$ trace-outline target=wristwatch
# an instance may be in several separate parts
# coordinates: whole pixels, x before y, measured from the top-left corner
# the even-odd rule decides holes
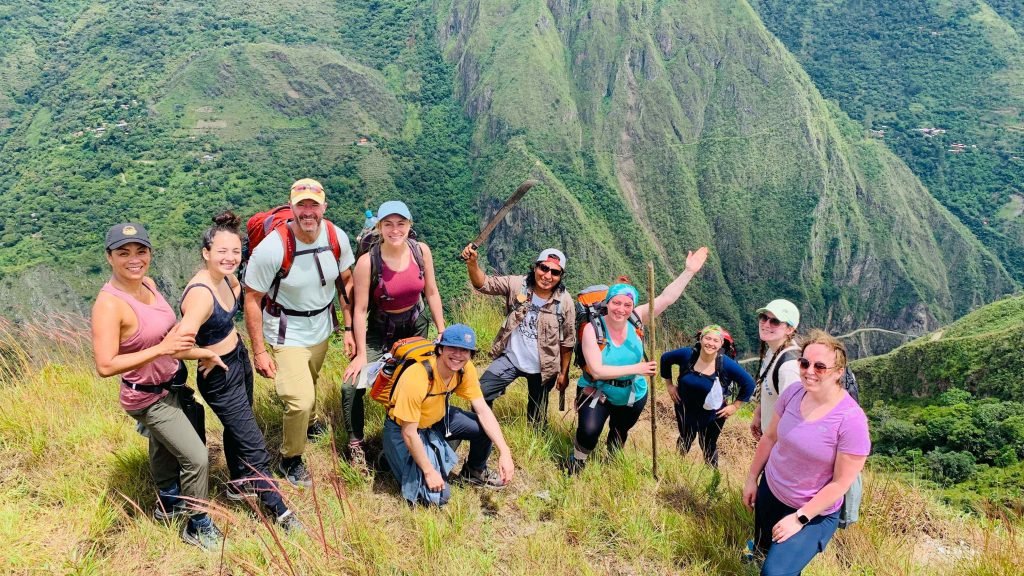
[[[797,518],[799,522],[802,526],[808,524],[810,520],[808,517],[799,510],[796,511]]]

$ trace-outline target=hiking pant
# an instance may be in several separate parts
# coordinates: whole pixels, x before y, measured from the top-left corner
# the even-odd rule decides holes
[[[674,407],[677,426],[679,432],[678,447],[681,453],[685,455],[691,449],[694,439],[697,437],[706,463],[716,468],[718,467],[718,458],[717,443],[726,419],[718,418],[708,421],[703,419],[703,415],[696,417],[687,414],[687,407],[682,403],[675,403]]]
[[[608,452],[615,452],[623,446],[626,440],[629,430],[635,425],[644,409],[649,394],[635,401],[633,407],[612,405],[607,402],[593,402],[593,398],[583,394],[581,389],[577,389],[576,406],[578,413],[578,425],[576,434],[575,447],[586,453],[592,452],[596,447],[606,421],[610,422],[607,443]]]
[[[305,449],[307,430],[315,404],[316,394],[315,386],[327,352],[328,339],[312,347],[280,346],[272,348],[277,370],[275,380],[275,387],[278,396],[284,404],[284,414],[282,420],[282,434],[281,457],[286,458],[301,456]]]
[[[247,351],[240,339],[235,349],[220,358],[230,368],[226,373],[221,367],[214,367],[205,377],[201,371],[197,375],[197,387],[204,400],[220,420],[224,427],[223,445],[226,462],[231,480],[248,479],[267,509],[279,516],[288,510],[271,478],[270,459],[263,434],[257,423],[252,410],[253,396],[253,371]]]
[[[164,398],[145,408],[126,412],[149,431],[149,463],[154,480],[159,490],[171,490],[180,483],[180,496],[203,501],[208,500],[208,450],[181,408],[177,392],[171,391]]]
[[[814,556],[823,551],[837,529],[838,523],[838,510],[828,515],[815,517],[797,533],[782,543],[772,543],[772,531],[776,523],[797,510],[779,501],[772,493],[763,474],[758,487],[754,512],[755,516],[755,549],[766,557],[761,572],[762,576],[783,576],[798,575]]]
[[[367,364],[380,360],[386,353],[390,352],[391,346],[400,339],[416,336],[426,337],[430,323],[429,316],[424,309],[407,322],[394,322],[393,317],[389,327],[389,319],[385,312],[371,312],[366,335]],[[372,386],[372,382],[366,383],[366,366],[360,374],[360,382],[356,384],[342,382],[341,390],[343,414],[349,441],[364,439],[365,415],[365,407],[364,398],[367,387]],[[388,332],[392,334],[389,339]]]
[[[494,401],[504,394],[509,385],[518,377],[525,377],[528,389],[527,419],[529,424],[545,426],[548,404],[548,396],[555,383],[555,377],[550,378],[547,382],[542,382],[540,373],[532,374],[523,372],[514,365],[507,354],[503,354],[494,360],[480,377],[480,384],[484,398],[488,405],[492,406]]]

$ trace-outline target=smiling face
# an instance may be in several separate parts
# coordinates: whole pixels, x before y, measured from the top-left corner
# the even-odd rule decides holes
[[[326,209],[326,203],[319,203],[310,199],[304,199],[292,205],[292,210],[299,228],[303,233],[311,235],[316,234],[319,230],[320,223],[323,219]]]
[[[632,298],[626,294],[619,294],[610,299],[607,304],[607,317],[617,323],[621,323],[627,321],[635,306]]]
[[[240,264],[242,251],[240,235],[222,229],[214,235],[209,248],[203,248],[202,253],[208,270],[217,272],[222,275],[227,276],[234,273]]]
[[[463,348],[452,346],[441,346],[439,357],[439,362],[443,364],[449,371],[456,372],[462,369],[470,360],[472,356],[472,351]]]
[[[140,243],[132,242],[121,246],[107,253],[107,261],[111,265],[113,276],[126,281],[140,281],[146,274],[151,263],[152,253],[150,248]]]
[[[558,263],[553,260],[549,259],[541,262],[537,262],[534,267],[534,279],[535,287],[540,290],[545,292],[553,290],[557,287],[561,279],[562,269]]]
[[[813,343],[806,346],[803,351],[802,357],[810,362],[806,369],[801,362],[800,372],[801,380],[805,389],[810,392],[829,390],[833,387],[840,387],[841,372],[838,366],[837,352],[822,344]]]
[[[779,321],[772,312],[765,310],[759,314],[758,319],[759,338],[770,346],[775,347],[781,345],[784,340],[795,333],[797,329],[784,322]]]
[[[724,340],[722,334],[717,332],[709,332],[706,334],[702,335],[700,341],[702,353],[703,353],[709,356],[715,356],[722,347]]]
[[[398,214],[391,214],[382,219],[378,224],[382,241],[394,246],[399,246],[407,241],[412,225],[411,221]]]

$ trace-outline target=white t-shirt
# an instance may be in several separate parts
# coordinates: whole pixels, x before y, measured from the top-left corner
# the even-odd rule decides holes
[[[777,394],[773,376],[776,368],[771,364],[775,356],[774,351],[768,350],[761,365],[762,370],[771,367],[765,376],[761,385],[760,407],[762,420],[762,429],[766,428],[775,414],[775,405],[780,395],[792,384],[800,381],[799,366],[797,357],[780,365],[778,371],[779,381]],[[791,346],[788,350],[799,350],[798,346]]]
[[[540,308],[546,304],[549,300],[541,298],[534,294],[530,305],[523,320],[510,336],[506,349],[506,353],[514,366],[525,374],[540,374],[540,362],[538,342],[538,320]]]
[[[281,280],[276,302],[285,308],[302,311],[318,310],[329,305],[336,296],[335,281],[339,275],[339,271],[350,268],[355,261],[349,240],[344,231],[335,226],[341,249],[341,258],[335,263],[329,245],[326,226],[321,226],[319,236],[314,244],[305,244],[296,237],[296,252],[323,246],[329,248],[317,254],[326,284],[322,284],[313,254],[295,255],[289,275]],[[284,244],[278,232],[274,231],[253,250],[247,265],[244,283],[256,291],[268,293],[283,260],[284,254]],[[284,346],[310,347],[325,341],[331,334],[332,322],[329,309],[312,317],[288,316]],[[277,347],[279,320],[263,311],[263,332],[266,342]]]

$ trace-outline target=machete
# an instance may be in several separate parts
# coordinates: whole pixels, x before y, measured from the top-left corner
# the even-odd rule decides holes
[[[529,179],[519,185],[515,192],[509,197],[498,211],[490,220],[479,234],[472,242],[473,249],[476,250],[485,241],[513,207],[521,200],[530,189],[539,183],[539,180]]]

